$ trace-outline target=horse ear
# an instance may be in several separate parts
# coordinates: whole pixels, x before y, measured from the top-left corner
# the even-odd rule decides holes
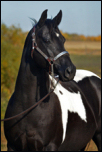
[[[45,12],[44,10],[38,22],[38,26],[41,27],[44,23],[47,18],[47,12],[48,10],[46,8]]]
[[[53,19],[54,26],[58,26],[60,24],[62,17],[62,10],[59,11],[59,12]]]

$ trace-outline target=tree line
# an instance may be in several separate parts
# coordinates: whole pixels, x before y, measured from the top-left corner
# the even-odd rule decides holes
[[[27,32],[23,32],[20,27],[17,27],[13,25],[9,27],[2,23],[1,26],[1,101],[4,102],[8,100],[14,88],[15,83],[19,67],[20,63],[20,59],[21,57],[24,44],[25,39],[27,34]]]
[[[87,36],[75,34],[63,33],[61,30],[62,35],[64,36],[66,40],[73,41],[101,41],[101,35],[95,36]]]

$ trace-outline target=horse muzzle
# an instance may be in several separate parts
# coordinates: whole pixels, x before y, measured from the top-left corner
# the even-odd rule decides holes
[[[73,65],[68,67],[64,70],[60,70],[58,71],[59,75],[59,79],[64,82],[64,81],[68,81],[73,80],[74,77],[76,72],[76,67]]]

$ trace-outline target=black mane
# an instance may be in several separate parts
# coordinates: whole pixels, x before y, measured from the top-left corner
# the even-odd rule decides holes
[[[32,26],[35,26],[37,24],[37,20],[33,18],[28,17],[34,22],[32,22]]]

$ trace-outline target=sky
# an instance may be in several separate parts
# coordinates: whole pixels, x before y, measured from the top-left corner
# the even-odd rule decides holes
[[[57,15],[60,10],[62,10],[63,16],[62,15],[62,20],[59,26],[59,29],[63,31],[71,34],[74,33],[81,35],[81,34],[87,36],[96,36],[101,35],[101,1],[1,1],[1,23],[5,23],[7,26],[16,25],[14,26],[19,26],[21,27],[23,31],[29,31],[32,27],[32,23],[29,17],[34,18],[38,21],[40,17],[42,12],[46,9],[48,9],[48,18],[53,18]]]

